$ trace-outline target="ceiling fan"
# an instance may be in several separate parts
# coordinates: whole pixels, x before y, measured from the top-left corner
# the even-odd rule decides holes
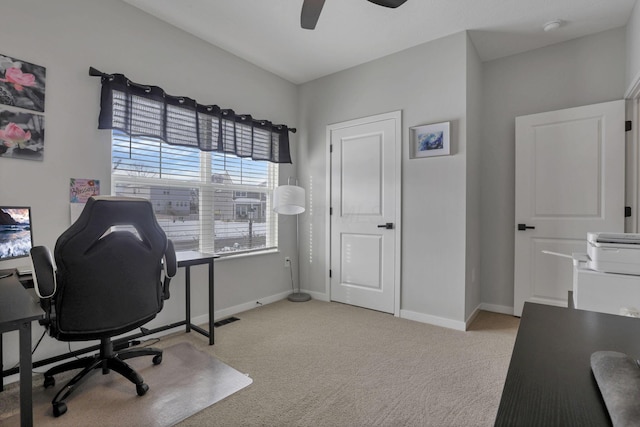
[[[310,30],[314,29],[318,20],[325,1],[326,0],[304,0],[301,13],[301,28]],[[407,0],[367,0],[372,3],[389,8],[396,8],[402,5]]]

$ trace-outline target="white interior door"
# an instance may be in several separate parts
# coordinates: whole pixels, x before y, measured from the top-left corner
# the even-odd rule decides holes
[[[567,307],[568,292],[572,287],[572,260],[542,253],[543,250],[567,254],[586,252],[586,236],[589,231],[624,232],[625,138],[624,131],[625,105],[623,100],[531,115],[516,118],[516,183],[514,281],[514,315],[520,316],[525,301],[530,301]]]
[[[399,315],[400,211],[400,200],[401,122],[400,111],[334,125],[328,127],[328,136],[331,146],[330,176],[331,180],[331,213],[330,217],[331,241],[331,269],[330,288],[331,300]]]

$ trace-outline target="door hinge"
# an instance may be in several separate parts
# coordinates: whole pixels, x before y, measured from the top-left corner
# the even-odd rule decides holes
[[[333,209],[334,208],[330,207],[330,215],[334,214],[333,213]]]
[[[333,146],[331,143],[330,148],[330,153],[334,152],[333,151]]]
[[[632,208],[629,206],[625,206],[625,217],[631,217],[632,215]]]
[[[627,120],[626,122],[625,120],[625,131],[631,131],[632,129],[632,122],[631,120]]]
[[[329,272],[329,276],[331,279],[332,275],[332,271],[330,268]]]

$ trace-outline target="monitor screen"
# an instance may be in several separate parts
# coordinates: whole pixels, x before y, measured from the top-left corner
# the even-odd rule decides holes
[[[31,214],[29,207],[4,206],[0,206],[0,260],[29,256],[32,245]]]

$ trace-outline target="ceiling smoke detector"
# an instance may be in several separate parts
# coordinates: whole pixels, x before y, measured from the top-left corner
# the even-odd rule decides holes
[[[548,22],[544,24],[543,28],[545,32],[548,32],[556,30],[563,24],[563,20],[557,19]]]

